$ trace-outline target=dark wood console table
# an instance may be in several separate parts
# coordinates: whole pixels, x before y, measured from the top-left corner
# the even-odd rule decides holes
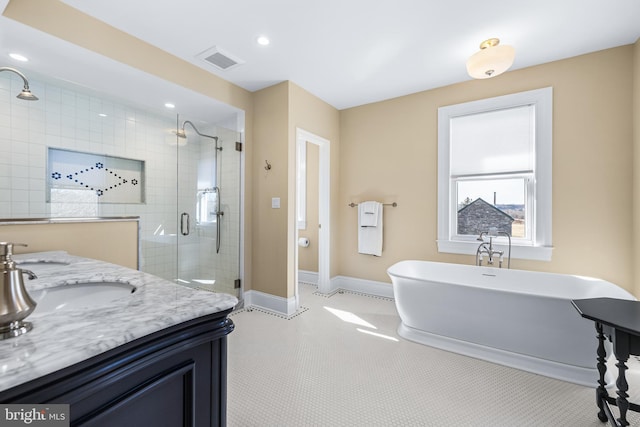
[[[628,410],[640,413],[640,405],[628,402],[628,384],[624,374],[627,369],[626,363],[630,355],[640,355],[640,301],[626,300],[607,298],[586,299],[572,300],[572,303],[582,317],[594,321],[598,337],[597,358],[597,368],[599,372],[598,386],[596,390],[596,399],[599,410],[597,416],[603,422],[609,421],[614,427],[621,427],[630,426],[625,416]],[[604,345],[605,337],[609,338],[613,344],[613,350],[617,361],[618,375],[616,383],[618,397],[615,399],[609,396],[605,387],[606,361],[606,351]],[[616,421],[610,407],[610,404],[618,407],[620,415]]]

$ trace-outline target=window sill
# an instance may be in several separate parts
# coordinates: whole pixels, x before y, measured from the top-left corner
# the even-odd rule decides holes
[[[511,259],[521,259],[541,261],[551,261],[553,247],[547,246],[534,246],[512,245],[511,254]],[[438,252],[443,253],[447,253],[471,255],[475,255],[480,242],[455,241],[447,240],[437,240]],[[508,245],[500,243],[494,243],[495,250],[503,250],[506,258],[508,251]]]

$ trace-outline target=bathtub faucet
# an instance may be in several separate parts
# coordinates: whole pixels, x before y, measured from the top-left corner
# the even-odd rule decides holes
[[[478,247],[476,253],[476,265],[481,267],[485,253],[488,257],[487,264],[492,266],[494,265],[496,256],[498,257],[498,265],[500,269],[502,267],[504,256],[504,251],[500,250],[494,249],[493,244],[493,239],[501,235],[507,236],[509,242],[508,245],[508,260],[507,268],[510,268],[511,248],[511,237],[509,233],[502,231],[498,231],[494,228],[489,229],[491,230],[481,232],[477,240],[482,242]],[[488,245],[485,239],[485,234],[489,239]]]

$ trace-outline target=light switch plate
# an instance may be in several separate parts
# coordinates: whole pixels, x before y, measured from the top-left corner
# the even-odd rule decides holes
[[[280,207],[280,199],[279,197],[276,197],[272,198],[272,208],[275,209],[279,209]]]

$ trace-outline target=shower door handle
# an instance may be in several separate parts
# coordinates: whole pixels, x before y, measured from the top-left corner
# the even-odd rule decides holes
[[[180,225],[181,229],[181,233],[184,237],[190,234],[190,217],[188,213],[184,212],[181,215],[181,223]],[[186,228],[185,226],[186,223]]]

